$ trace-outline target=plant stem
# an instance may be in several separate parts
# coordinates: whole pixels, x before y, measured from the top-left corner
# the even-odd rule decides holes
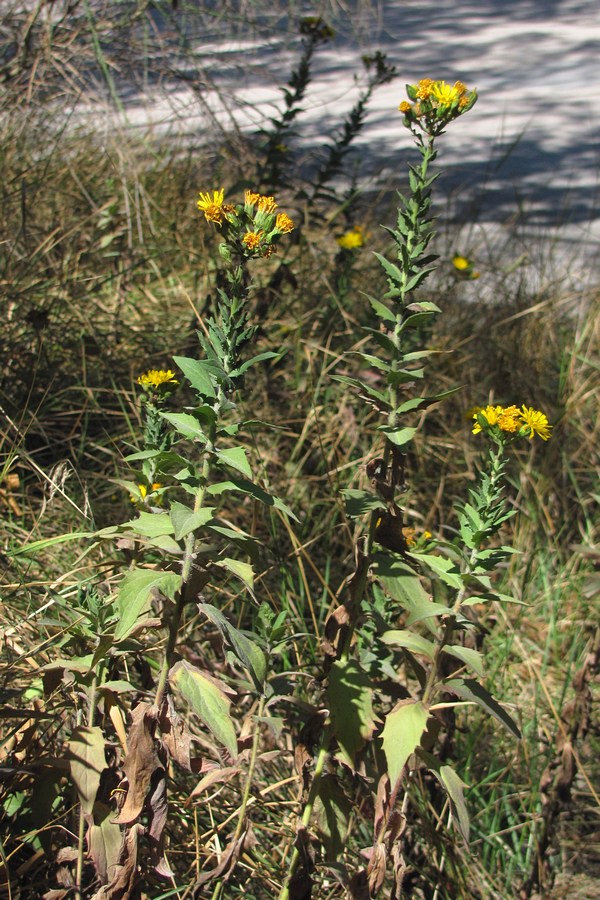
[[[168,676],[181,624],[184,608],[188,600],[189,587],[192,570],[196,540],[195,533],[191,532],[185,540],[182,568],[182,585],[177,595],[169,626],[168,636],[155,696],[155,706],[160,710],[165,695]],[[199,487],[195,497],[194,512],[198,512],[202,508],[211,467],[210,454],[213,448],[216,425],[213,425],[206,445]]]
[[[321,779],[328,754],[328,749],[331,735],[329,724],[325,723],[320,746],[315,765],[310,791],[305,805],[301,822],[302,831],[308,829],[312,816],[314,805],[319,793]],[[301,851],[295,845],[290,864],[288,875],[277,900],[290,900],[290,884],[301,860]]]

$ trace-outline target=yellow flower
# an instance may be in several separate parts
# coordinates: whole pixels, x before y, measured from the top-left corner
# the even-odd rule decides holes
[[[244,198],[247,205],[255,205],[259,200],[261,195],[257,193],[253,192],[249,190],[245,190]]]
[[[410,113],[411,107],[412,109],[411,104],[407,101],[402,101],[399,106],[398,109],[404,114]]]
[[[247,232],[242,239],[242,243],[245,245],[248,250],[253,250],[257,248],[260,243],[263,236],[264,232],[260,231],[258,232]]]
[[[284,213],[278,213],[275,224],[278,231],[282,233],[289,233],[293,230],[295,226],[291,218]]]
[[[436,81],[431,89],[431,95],[443,106],[450,106],[461,97],[463,90],[456,89],[459,84],[461,88],[465,87],[459,81],[453,86],[448,85],[445,81]]]
[[[459,271],[463,271],[469,269],[472,264],[468,259],[463,256],[459,255],[452,256],[452,262],[455,268]]]
[[[198,209],[203,212],[207,221],[215,223],[219,225],[222,224],[225,213],[223,206],[224,200],[224,189],[213,190],[213,196],[211,197],[210,193],[200,193],[200,197],[197,203]]]
[[[503,409],[498,418],[498,424],[501,430],[506,432],[513,433],[517,431],[520,427],[519,414],[520,416],[518,407],[512,405]]]
[[[477,416],[482,416],[490,427],[498,424],[499,418],[503,412],[503,408],[500,406],[494,406],[488,405],[487,407],[477,409],[473,415],[475,422],[472,432],[474,434],[480,433],[482,429]]]
[[[552,428],[545,414],[538,410],[523,405],[519,413],[522,431],[527,437],[532,440],[534,435],[538,435],[542,440],[547,441],[551,436],[550,432]]]
[[[274,213],[278,205],[275,201],[274,197],[270,196],[259,196],[257,203],[258,210],[265,213],[270,214]]]
[[[353,229],[347,232],[336,239],[339,246],[348,250],[362,247],[364,243],[363,229],[359,226],[355,226]]]
[[[164,384],[171,384],[176,385],[178,382],[173,371],[167,370],[151,369],[138,377],[137,382],[139,385],[146,389],[150,387],[157,388]]]
[[[157,491],[162,487],[162,483],[154,483],[149,487],[144,484],[137,484],[138,495],[130,494],[130,499],[132,503],[136,503],[140,500],[144,501],[148,495]]]
[[[426,100],[430,97],[435,84],[436,84],[432,79],[426,78],[422,79],[418,82],[416,94],[419,100]]]

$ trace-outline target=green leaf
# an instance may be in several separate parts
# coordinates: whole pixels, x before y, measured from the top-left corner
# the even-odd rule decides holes
[[[475,674],[482,678],[485,676],[483,665],[483,658],[481,653],[473,649],[464,647],[459,645],[445,645],[443,648],[444,652],[458,659],[475,672]]]
[[[171,423],[176,430],[185,438],[202,440],[206,442],[206,437],[197,418],[189,413],[176,413],[160,412],[160,416]]]
[[[67,745],[66,756],[69,766],[69,774],[76,788],[82,809],[88,815],[92,813],[100,783],[102,773],[106,768],[105,743],[101,727],[77,726],[73,731]]]
[[[448,607],[433,601],[427,596],[424,600],[422,598],[411,604],[411,609],[410,614],[406,622],[407,627],[411,626],[421,621],[434,617],[446,615],[452,615],[452,610]]]
[[[206,397],[214,399],[217,395],[217,391],[214,382],[214,375],[209,364],[202,360],[175,356],[173,359],[175,363],[181,370],[194,389]]]
[[[115,631],[115,640],[120,641],[127,637],[135,627],[139,617],[148,611],[150,605],[152,592],[157,591],[172,600],[180,587],[182,579],[179,574],[157,570],[141,569],[132,569],[125,576],[120,586],[116,607],[118,621]]]
[[[326,701],[330,712],[332,728],[339,746],[338,757],[354,771],[357,752],[370,740],[375,730],[377,719],[372,706],[373,687],[372,680],[355,659],[335,661],[330,670],[326,692]]]
[[[172,667],[169,673],[169,681],[172,687],[178,690],[201,720],[219,742],[224,745],[233,759],[237,759],[237,740],[235,731],[229,711],[230,701],[225,691],[216,678],[208,675],[183,659]]]
[[[420,701],[406,700],[397,705],[386,717],[382,734],[383,748],[386,757],[388,772],[392,789],[395,787],[409,758],[418,746],[427,727],[429,712]]]
[[[196,511],[174,500],[170,507],[170,517],[174,531],[174,536],[177,541],[204,525],[211,519],[214,511],[214,507],[204,507]]]
[[[477,681],[458,678],[444,682],[444,687],[450,692],[465,700],[475,702],[507,728],[517,739],[521,739],[521,732],[512,718],[484,687]]]
[[[267,669],[267,663],[265,655],[261,649],[243,633],[234,627],[220,611],[212,605],[201,603],[197,608],[219,628],[227,644],[237,658],[249,672],[256,687],[261,691],[266,679]]]
[[[389,426],[379,426],[379,430],[381,430],[392,444],[397,447],[403,447],[413,439],[418,429],[414,427],[405,427],[395,430],[390,429]]]
[[[374,252],[374,255],[379,261],[385,271],[391,286],[397,286],[402,284],[403,278],[403,273],[396,265],[387,260],[384,256],[377,252]]]
[[[219,461],[227,466],[235,469],[250,478],[252,477],[252,470],[248,462],[245,448],[241,447],[237,447],[216,451],[216,455]]]
[[[226,557],[215,560],[214,564],[229,571],[242,580],[250,590],[253,590],[254,584],[254,573],[252,565],[242,561]]]
[[[239,491],[252,497],[267,506],[271,506],[283,513],[294,521],[298,521],[298,519],[287,505],[277,497],[268,492],[260,486],[253,482],[244,478],[237,477],[233,477],[228,480],[207,486],[207,493],[218,496],[227,491]]]
[[[366,294],[370,303],[378,317],[388,322],[396,324],[396,315],[384,304],[378,300]]]
[[[133,519],[118,526],[119,530],[126,529],[142,536],[153,538],[165,535],[173,534],[174,530],[169,514],[165,512],[157,513],[153,513],[141,511],[136,519]]]
[[[314,825],[323,847],[325,861],[334,863],[338,861],[344,850],[348,832],[349,821],[354,809],[353,805],[345,794],[342,786],[334,776],[325,774],[321,780],[317,799],[314,806]]]
[[[381,638],[384,643],[389,645],[403,648],[415,653],[426,656],[428,659],[433,660],[435,652],[435,647],[434,643],[419,635],[405,630],[389,630],[383,634]]]
[[[346,489],[341,492],[345,499],[346,514],[351,518],[357,518],[372,510],[385,509],[385,505],[382,499],[376,495],[365,491],[350,489]]]
[[[458,591],[462,586],[462,578],[456,567],[455,563],[447,558],[431,554],[420,553],[415,551],[409,551],[408,555],[424,565],[429,569],[446,584]]]
[[[446,765],[442,765],[439,771],[439,777],[449,796],[451,803],[453,815],[457,825],[465,841],[469,841],[470,822],[464,798],[464,788],[468,786],[461,779],[451,766]]]
[[[88,540],[97,536],[94,532],[73,532],[70,533],[36,541],[25,545],[16,549],[7,551],[7,555],[11,557],[32,553],[73,540]]]

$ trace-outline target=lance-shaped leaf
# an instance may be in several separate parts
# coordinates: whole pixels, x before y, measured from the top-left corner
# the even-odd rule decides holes
[[[178,690],[201,720],[218,741],[224,745],[233,759],[237,758],[237,741],[234,726],[229,712],[230,701],[225,691],[217,679],[204,673],[184,660],[174,664],[169,673],[169,680],[172,687]]]
[[[448,794],[454,820],[466,842],[469,841],[470,822],[464,798],[464,790],[467,786],[450,765],[442,765],[439,759],[430,753],[420,749],[419,756],[427,765],[430,771],[434,774]]]
[[[512,718],[484,687],[475,680],[458,678],[444,682],[445,689],[465,700],[475,702],[501,723],[517,738],[521,739],[521,732]]]
[[[417,654],[422,655],[431,660],[433,660],[435,652],[435,647],[434,643],[419,635],[409,631],[401,630],[389,630],[383,634],[381,638],[383,642],[389,645],[403,648]]]
[[[412,440],[418,429],[414,427],[405,427],[398,429],[392,429],[387,426],[380,426],[379,429],[384,432],[388,440],[397,447],[401,447],[404,446]]]
[[[401,775],[405,765],[411,755],[419,745],[426,729],[429,716],[429,712],[420,701],[406,700],[397,705],[386,717],[382,735],[383,747],[387,762],[388,772],[392,787],[396,784]]]
[[[227,557],[216,560],[214,564],[229,571],[241,579],[248,588],[252,591],[254,586],[254,573],[252,565],[246,562]]]
[[[181,584],[181,574],[145,569],[133,569],[127,573],[121,584],[116,605],[117,609],[118,621],[115,631],[115,640],[122,640],[130,634],[138,622],[139,617],[149,610],[153,590],[157,591],[172,600]]]
[[[98,791],[102,772],[106,769],[105,744],[102,731],[100,727],[78,726],[73,730],[72,735],[67,745],[66,756],[69,766],[70,776],[76,788],[82,809],[86,816],[91,816]]]
[[[330,710],[332,728],[339,745],[339,758],[354,770],[356,754],[372,736],[375,730],[377,720],[373,710],[372,699],[373,687],[371,679],[355,660],[336,660],[331,667],[326,693],[327,703]]]
[[[173,525],[167,512],[153,514],[145,511],[141,511],[136,519],[130,520],[118,526],[119,530],[126,529],[140,535],[152,538],[167,535],[173,534]]]
[[[266,679],[267,663],[265,655],[258,645],[252,641],[243,633],[233,626],[221,612],[212,605],[200,603],[197,608],[205,615],[218,627],[222,634],[226,643],[236,657],[248,671],[257,689],[261,690]]]
[[[432,554],[409,551],[408,555],[416,560],[428,568],[445,583],[451,587],[458,590],[462,587],[462,579],[460,574],[456,568],[456,564],[448,558]]]
[[[208,486],[207,491],[212,495],[218,496],[223,493],[230,491],[239,491],[252,497],[267,506],[272,506],[282,512],[288,517],[298,521],[298,520],[291,510],[277,497],[269,493],[261,487],[250,480],[237,476],[233,476],[227,480]]]
[[[445,653],[455,657],[475,672],[479,677],[483,678],[485,674],[483,666],[483,658],[481,653],[473,649],[458,645],[454,646],[445,645],[443,649]]]

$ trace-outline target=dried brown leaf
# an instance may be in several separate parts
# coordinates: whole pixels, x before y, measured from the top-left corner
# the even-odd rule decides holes
[[[101,887],[90,900],[130,900],[137,885],[137,858],[139,837],[145,830],[141,824],[135,823],[128,829],[123,846],[119,865],[115,866],[115,873],[110,883]]]
[[[127,797],[117,820],[121,824],[130,824],[140,815],[150,788],[152,777],[155,771],[162,766],[157,753],[154,740],[155,720],[155,711],[150,703],[141,703],[132,711],[132,721],[127,740],[128,752],[123,762],[123,768],[127,777],[128,785]]]

